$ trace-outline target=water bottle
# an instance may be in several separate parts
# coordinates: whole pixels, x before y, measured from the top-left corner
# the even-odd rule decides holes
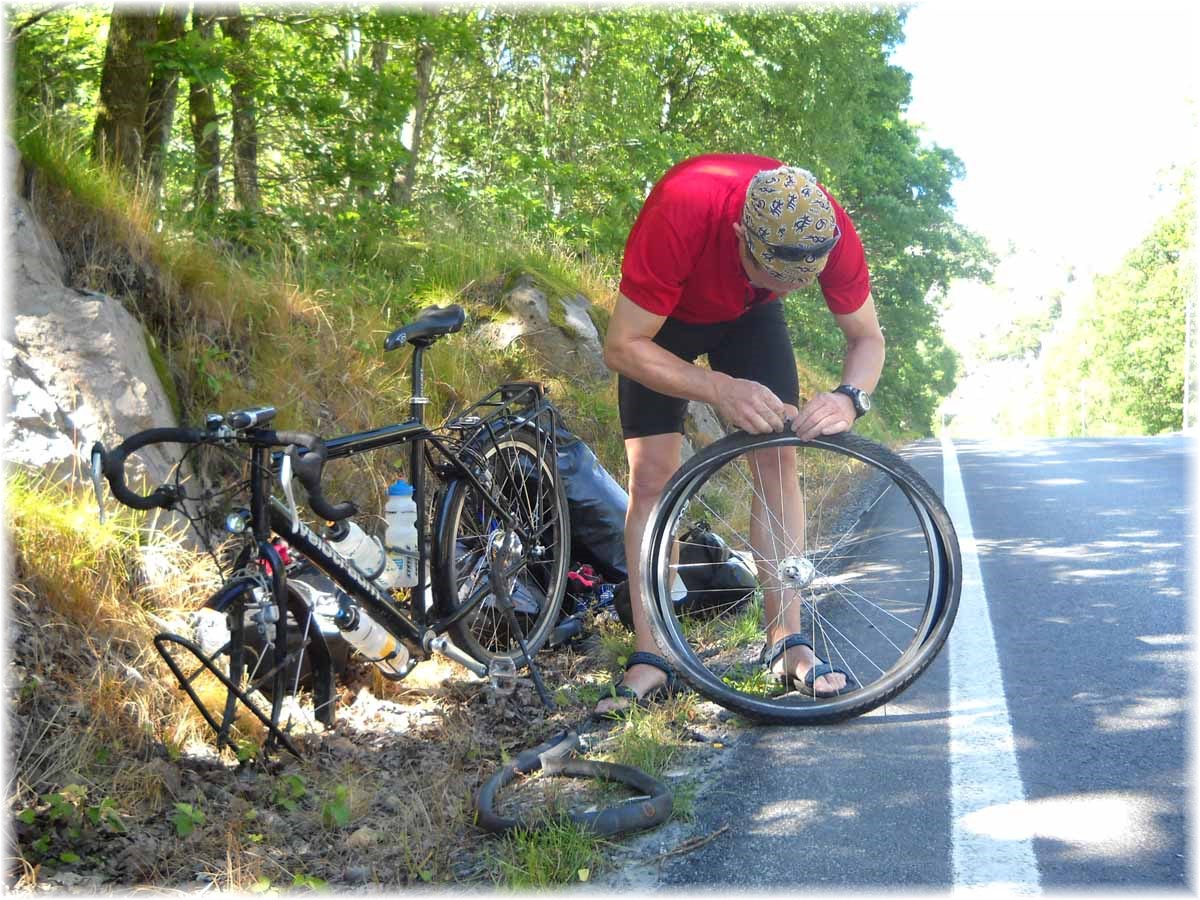
[[[330,532],[330,544],[340,555],[349,560],[368,578],[375,581],[386,590],[398,586],[399,571],[377,539],[368,535],[354,521],[342,520],[334,525]]]
[[[377,667],[384,676],[392,680],[402,679],[408,673],[410,656],[407,648],[358,607],[345,598],[334,620],[347,642]]]
[[[386,552],[397,568],[396,587],[412,587],[417,585],[419,578],[417,551],[418,539],[416,525],[417,510],[411,485],[401,479],[390,485],[385,510],[387,525],[385,537]]]

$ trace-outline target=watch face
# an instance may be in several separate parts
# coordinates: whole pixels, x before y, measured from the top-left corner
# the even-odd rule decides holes
[[[856,417],[860,417],[870,410],[871,406],[871,399],[868,393],[850,385],[840,385],[834,392],[845,394],[852,400],[856,413]]]

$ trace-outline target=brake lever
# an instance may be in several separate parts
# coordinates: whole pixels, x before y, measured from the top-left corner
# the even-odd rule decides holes
[[[280,464],[279,477],[281,485],[291,517],[291,527],[293,531],[298,530],[300,522],[297,505],[294,495],[292,458],[290,453],[284,453]]]
[[[103,452],[98,443],[93,448],[91,456],[91,478],[99,509],[99,522],[104,525],[106,519],[104,502],[103,481]]]

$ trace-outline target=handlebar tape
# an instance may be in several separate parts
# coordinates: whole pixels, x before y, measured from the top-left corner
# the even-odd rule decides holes
[[[93,447],[93,455],[99,450],[102,461],[102,470],[115,497],[125,505],[140,510],[148,510],[154,508],[170,508],[179,497],[172,486],[158,486],[149,495],[139,495],[126,485],[124,468],[127,456],[148,445],[160,443],[198,443],[206,437],[206,432],[197,429],[165,427],[151,429],[135,434],[111,451],[106,451],[98,441]]]
[[[196,444],[213,438],[209,432],[199,429],[168,427],[149,429],[134,435],[109,452],[98,442],[92,447],[92,454],[100,453],[103,472],[115,497],[125,505],[135,509],[171,508],[179,498],[174,486],[162,485],[146,495],[137,494],[126,485],[124,468],[128,456],[147,445],[163,443]],[[358,511],[356,505],[349,501],[333,504],[326,500],[321,491],[321,474],[328,453],[324,443],[317,435],[301,432],[280,431],[260,433],[267,442],[294,446],[289,450],[295,474],[308,493],[309,505],[318,515],[329,521],[337,521],[353,515]],[[309,452],[300,455],[295,446],[303,447]]]

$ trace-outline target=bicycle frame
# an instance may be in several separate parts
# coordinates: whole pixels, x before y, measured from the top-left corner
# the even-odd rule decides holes
[[[412,363],[413,394],[410,418],[404,422],[326,440],[329,461],[392,446],[410,445],[410,474],[417,510],[418,584],[411,589],[413,598],[431,597],[433,604],[414,603],[409,616],[382,590],[334,550],[319,534],[299,519],[271,493],[271,476],[277,471],[282,453],[255,449],[252,462],[251,479],[252,524],[261,560],[276,533],[365,608],[367,613],[411,651],[406,673],[435,648],[481,676],[488,675],[488,667],[437,638],[474,607],[468,603],[451,615],[431,621],[428,612],[446,608],[427,581],[429,526],[436,525],[436,514],[429,513],[427,471],[431,466],[443,477],[468,479],[496,518],[524,540],[530,539],[517,526],[510,510],[497,502],[469,465],[472,447],[517,429],[532,427],[546,432],[550,447],[555,446],[556,417],[539,383],[517,382],[501,385],[447,424],[447,430],[463,432],[453,440],[427,427],[423,416],[429,398],[423,397],[423,347],[415,345]],[[444,463],[434,463],[430,448],[436,450]],[[286,597],[275,599],[285,609]]]

